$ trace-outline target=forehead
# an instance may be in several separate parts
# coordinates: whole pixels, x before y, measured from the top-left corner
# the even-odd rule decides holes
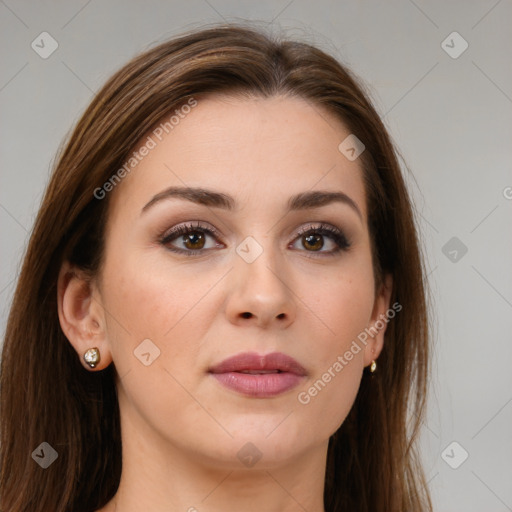
[[[226,193],[234,197],[237,203],[264,209],[284,204],[290,195],[314,189],[342,191],[356,201],[362,213],[366,216],[365,194],[359,158],[351,162],[337,147],[351,134],[348,128],[335,116],[323,108],[299,97],[248,98],[214,95],[197,99],[197,104],[192,108],[172,113],[148,133],[134,150],[138,155],[137,163],[116,188],[111,199],[113,210],[140,209],[157,193],[170,186],[202,187]]]

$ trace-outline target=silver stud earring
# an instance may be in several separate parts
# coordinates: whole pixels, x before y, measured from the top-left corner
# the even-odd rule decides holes
[[[100,360],[100,353],[98,347],[88,349],[83,355],[85,362],[92,368],[96,367]]]

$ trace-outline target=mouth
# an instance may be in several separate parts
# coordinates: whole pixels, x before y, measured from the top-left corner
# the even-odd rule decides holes
[[[279,395],[286,392],[300,384],[307,374],[306,370],[294,359],[285,354],[277,352],[265,355],[260,355],[256,353],[242,353],[227,359],[209,369],[209,373],[223,386],[245,396],[257,398],[267,398]]]

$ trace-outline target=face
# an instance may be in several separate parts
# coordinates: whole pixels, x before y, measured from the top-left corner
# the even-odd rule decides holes
[[[122,420],[161,450],[178,452],[228,467],[239,467],[245,455],[260,457],[260,467],[270,466],[323,446],[345,419],[355,399],[364,367],[379,354],[378,337],[354,348],[354,340],[388,308],[385,298],[375,294],[365,192],[359,160],[350,161],[337,148],[350,132],[330,114],[298,98],[246,99],[216,96],[203,99],[166,134],[151,135],[154,145],[111,194],[104,263],[95,293],[105,312],[101,322],[105,334],[102,352],[113,360],[118,376],[117,382]],[[211,194],[178,194],[177,188],[202,188]],[[317,191],[329,194],[322,200],[307,195]]]

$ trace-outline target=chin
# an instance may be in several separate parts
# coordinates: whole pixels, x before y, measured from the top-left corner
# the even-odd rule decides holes
[[[221,464],[224,467],[231,469],[271,469],[290,462],[296,457],[308,450],[316,441],[299,434],[295,428],[291,430],[279,425],[277,420],[274,424],[274,431],[268,429],[266,421],[263,426],[253,424],[240,431],[232,432],[233,438],[224,437],[223,441],[213,446],[203,447],[217,467]]]

